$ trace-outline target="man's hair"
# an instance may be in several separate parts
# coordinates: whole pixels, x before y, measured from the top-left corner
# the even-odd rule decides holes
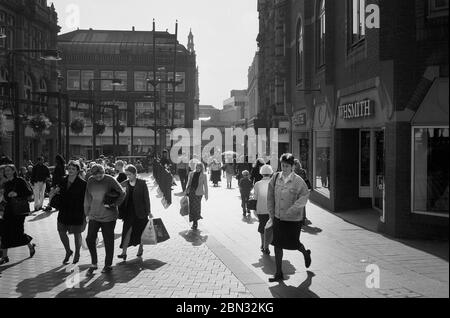
[[[280,159],[280,162],[283,163],[290,164],[288,165],[294,166],[295,162],[294,163],[295,158],[292,154],[288,153],[286,153],[282,155]]]

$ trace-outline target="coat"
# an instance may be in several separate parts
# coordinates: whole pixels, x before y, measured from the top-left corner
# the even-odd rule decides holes
[[[86,181],[81,178],[82,177],[77,177],[72,184],[69,189],[67,189],[68,181],[68,176],[66,176],[59,185],[60,189],[59,196],[60,194],[60,203],[58,217],[58,222],[65,225],[83,225],[85,220],[84,201],[86,189]]]
[[[204,196],[202,195],[208,196],[208,183],[206,174],[202,173],[201,173],[199,177],[199,180],[197,189],[195,190],[195,194],[198,196]],[[190,172],[189,174],[187,186],[189,188],[190,186],[195,172]]]
[[[136,214],[138,218],[143,219],[148,218],[151,212],[150,205],[150,200],[148,188],[145,180],[137,179],[136,182],[133,194],[133,202]],[[124,188],[126,195],[125,193],[125,198],[123,202],[119,207],[119,218],[123,219],[127,212],[127,206],[129,198],[129,193],[130,193],[129,189],[130,185],[129,180],[124,181],[120,184]]]

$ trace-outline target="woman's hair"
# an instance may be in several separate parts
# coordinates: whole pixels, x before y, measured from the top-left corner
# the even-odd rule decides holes
[[[90,169],[91,175],[95,175],[99,173],[105,174],[105,170],[103,166],[99,164],[96,164]]]
[[[300,161],[301,160],[295,159],[294,162],[294,164],[300,168],[301,169],[302,169],[302,165]]]
[[[196,164],[195,169],[196,171],[198,166],[199,167],[200,165],[201,169],[201,172],[204,172],[205,169],[203,163],[200,162]]]
[[[254,167],[260,167],[266,164],[265,163],[265,162],[263,158],[258,158],[255,162],[253,166]]]
[[[120,167],[124,167],[125,164],[124,163],[122,160],[119,160],[115,162],[115,166],[116,165]]]
[[[81,166],[79,162],[79,161],[74,160],[70,160],[67,165],[68,167],[71,166],[75,167],[78,171],[79,173],[81,170]]]
[[[137,168],[133,165],[127,165],[125,169],[125,171],[135,175],[137,174]]]
[[[58,154],[57,156],[56,154],[55,160],[56,164],[58,164],[62,166],[65,166],[66,164],[66,163],[63,157],[62,156]]]
[[[281,163],[285,163],[290,165],[293,166],[295,165],[295,158],[292,154],[288,153],[281,155],[280,161]]]
[[[4,177],[6,177],[5,172],[6,169],[9,168],[13,170],[14,176],[15,177],[19,176],[18,175],[17,169],[16,168],[14,164],[7,164],[1,167],[3,167],[3,173]]]

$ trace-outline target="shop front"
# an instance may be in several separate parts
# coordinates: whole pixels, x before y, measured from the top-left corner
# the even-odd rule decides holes
[[[306,110],[301,110],[294,113],[292,120],[292,150],[295,158],[299,159],[302,165],[303,169],[309,172],[311,167],[310,161],[311,161],[310,155],[311,145],[311,137],[310,130],[311,124],[308,118]]]
[[[388,108],[380,95],[377,86],[359,91],[348,89],[345,95],[340,92],[335,121],[335,151],[336,155],[335,170],[336,186],[335,211],[362,210],[372,209],[378,213],[380,223],[385,222],[385,206],[386,176],[385,172],[386,158],[386,123],[388,119]]]

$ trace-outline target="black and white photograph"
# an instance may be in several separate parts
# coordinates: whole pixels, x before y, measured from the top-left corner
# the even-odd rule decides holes
[[[166,299],[167,303],[149,303],[156,307],[168,304],[167,313],[209,315],[216,313],[280,313],[282,299],[449,298],[449,0],[0,0],[0,299],[39,298]]]

